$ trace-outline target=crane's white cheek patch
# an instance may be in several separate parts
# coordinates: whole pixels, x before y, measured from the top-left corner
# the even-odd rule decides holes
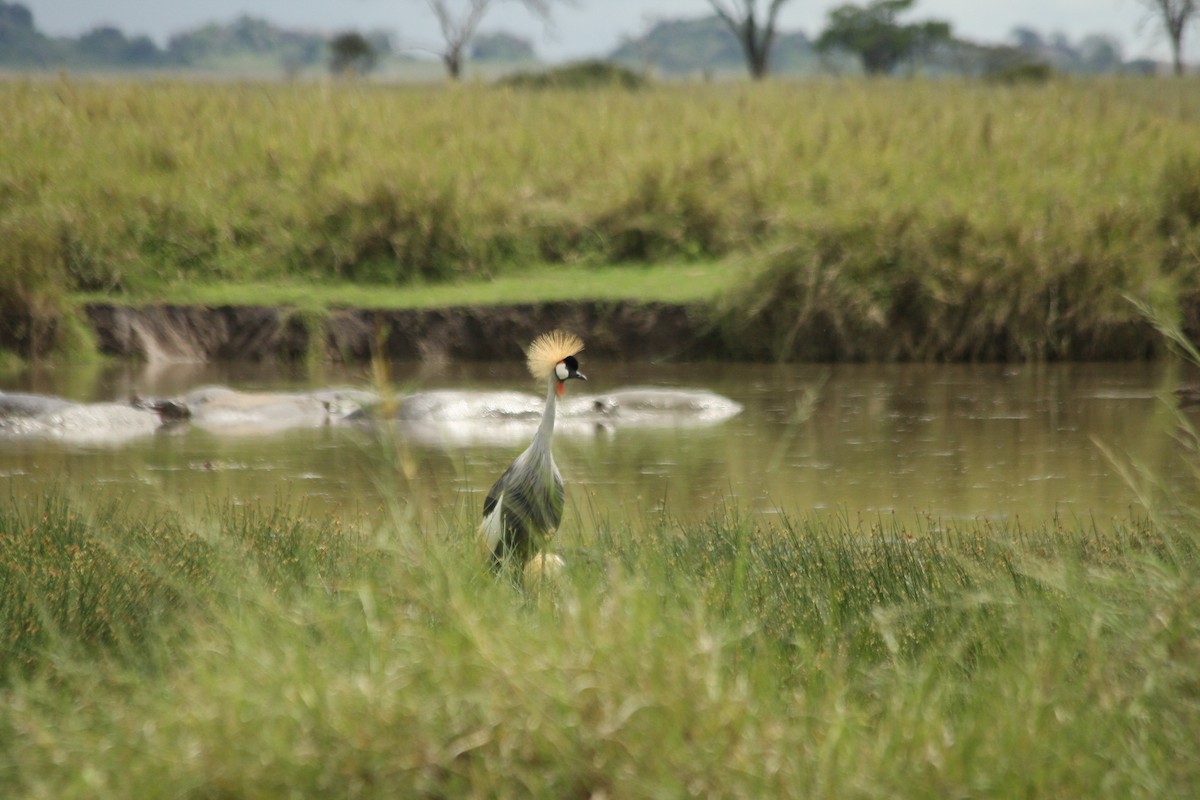
[[[494,554],[501,539],[503,530],[503,516],[502,511],[504,503],[504,495],[500,494],[491,514],[484,519],[480,529],[480,534],[487,551]]]
[[[567,380],[569,376],[569,371],[564,362],[559,362],[555,368],[555,373],[558,380],[563,381]]]

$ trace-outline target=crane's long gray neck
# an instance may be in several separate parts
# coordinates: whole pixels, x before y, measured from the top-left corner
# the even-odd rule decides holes
[[[548,451],[553,432],[556,414],[556,378],[551,375],[544,412],[537,432],[530,449],[536,451],[544,450]]]

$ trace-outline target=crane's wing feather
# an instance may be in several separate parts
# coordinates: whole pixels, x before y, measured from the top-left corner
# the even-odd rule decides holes
[[[541,540],[555,530],[560,523],[565,503],[565,491],[561,476],[552,461],[544,468],[530,468],[528,462],[519,457],[501,476],[491,488],[485,498],[483,512],[484,522],[479,533],[493,544],[489,549],[497,560],[513,553],[524,559],[530,558],[541,545]],[[502,525],[498,537],[496,525]],[[541,475],[547,480],[538,480]]]
[[[483,516],[486,517],[491,514],[495,507],[497,502],[509,480],[515,464],[514,461],[506,470],[496,482],[491,487],[485,499],[483,509]]]

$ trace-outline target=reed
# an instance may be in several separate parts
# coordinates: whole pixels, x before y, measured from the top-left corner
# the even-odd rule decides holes
[[[201,521],[168,512],[136,517],[122,512],[120,502],[82,503],[59,494],[39,499],[10,499],[0,511],[0,577],[7,589],[0,601],[0,627],[5,633],[0,655],[0,674],[8,678],[52,668],[57,659],[90,658],[99,653],[122,654],[139,659],[148,643],[201,611],[219,592],[231,590],[240,581],[252,582],[259,591],[275,594],[303,587],[330,587],[350,564],[357,564],[362,550],[358,532],[347,531],[338,519],[316,523],[299,514],[287,515],[278,507],[211,507]],[[238,579],[227,583],[221,575],[236,574]]]
[[[529,796],[661,794],[855,796],[993,795],[1187,797],[1200,783],[1194,744],[1200,734],[1200,587],[1195,535],[1142,520],[1108,530],[1068,529],[1054,521],[1022,531],[979,522],[949,529],[930,519],[755,518],[724,508],[699,525],[599,520],[563,543],[568,572],[531,595],[490,578],[473,557],[469,522],[394,522],[369,531],[271,510],[212,509],[205,534],[193,537],[183,519],[150,522],[84,514],[59,499],[1,520],[7,573],[44,575],[28,585],[30,597],[61,597],[63,574],[87,575],[95,597],[110,597],[138,575],[161,588],[124,605],[126,635],[113,640],[92,634],[108,601],[77,604],[79,619],[8,658],[0,720],[0,788],[15,797],[338,795],[342,796],[449,795]],[[128,556],[145,539],[159,556],[148,571]],[[45,548],[13,545],[48,538],[61,543]]]
[[[902,212],[879,219],[803,226],[759,260],[758,270],[721,300],[714,316],[729,355],[744,360],[830,361],[1002,361],[1140,359],[1161,353],[1161,341],[1130,300],[1179,306],[1179,296],[1196,285],[1195,263],[1177,271],[1168,265],[1174,245],[1151,236],[1112,236],[1112,225],[1131,230],[1143,224],[1125,213],[1116,218],[1106,212],[1080,230],[1023,231],[1009,222],[993,225],[955,214],[934,218]]]
[[[54,292],[106,292],[147,299],[178,285],[340,282],[402,285],[490,279],[541,263],[576,272],[614,263],[727,259],[732,271],[744,256],[753,263],[734,308],[760,327],[728,333],[730,348],[755,357],[806,357],[823,351],[848,357],[1013,358],[1129,355],[1132,316],[1121,295],[1150,299],[1194,288],[1200,240],[1196,203],[1200,177],[1193,151],[1200,111],[1192,83],[1121,80],[1055,81],[1043,86],[1000,86],[961,82],[836,80],[577,91],[486,86],[430,87],[86,82],[64,79],[0,83],[8,123],[0,131],[0,225],[34,226],[27,237],[0,236],[0,260],[13,262],[15,241],[34,241]],[[786,324],[764,318],[757,303],[776,294],[786,310],[833,323],[834,341],[805,346]],[[900,314],[900,344],[871,341]],[[833,320],[821,302],[847,309]]]

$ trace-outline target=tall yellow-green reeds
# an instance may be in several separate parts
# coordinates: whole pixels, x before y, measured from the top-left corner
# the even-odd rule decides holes
[[[1198,259],[1200,101],[1190,82],[1091,80],[1011,87],[956,81],[826,80],[583,91],[527,90],[489,86],[442,87],[88,82],[66,78],[0,84],[7,121],[0,134],[0,258],[10,264],[26,239],[53,244],[45,259],[63,290],[147,294],[173,282],[278,280],[395,283],[483,278],[535,262],[580,269],[592,264],[746,256],[777,271],[818,273],[782,281],[849,285],[865,322],[910,307],[951,340],[960,334],[955,309],[982,328],[1017,326],[1004,347],[989,349],[978,343],[927,343],[923,329],[905,332],[915,344],[900,354],[867,349],[865,356],[938,358],[1090,355],[1092,345],[1064,346],[1057,339],[1099,341],[1123,293],[1147,299],[1193,286]],[[775,357],[812,355],[788,350],[788,332],[775,325],[755,334]],[[1044,341],[1029,341],[1031,327],[1065,318],[1079,324]],[[974,311],[976,298],[1009,291],[1012,309]],[[748,290],[752,298],[772,288],[769,280]]]

